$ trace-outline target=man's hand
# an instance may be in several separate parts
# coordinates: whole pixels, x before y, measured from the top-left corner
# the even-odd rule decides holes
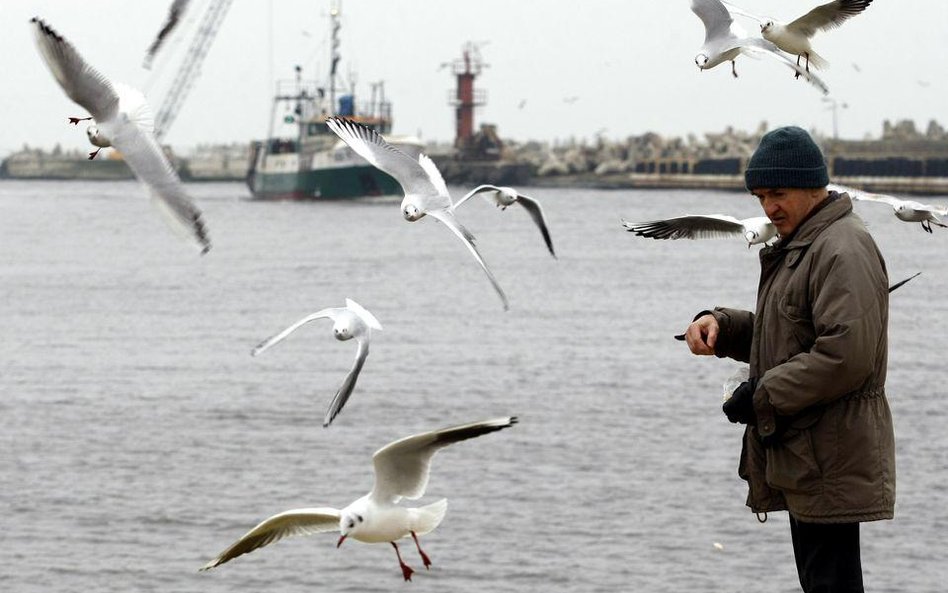
[[[750,378],[749,380],[742,383],[737,387],[729,399],[724,403],[722,408],[729,421],[733,423],[756,425],[757,420],[755,411],[753,405],[753,395],[756,390],[757,382],[757,378]]]
[[[719,326],[713,315],[707,313],[690,324],[685,334],[685,340],[692,353],[698,355],[712,355],[716,353],[714,349],[719,330]]]

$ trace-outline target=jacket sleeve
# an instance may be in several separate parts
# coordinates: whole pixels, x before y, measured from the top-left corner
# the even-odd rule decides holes
[[[715,355],[720,358],[731,358],[741,362],[749,362],[751,344],[753,335],[754,321],[754,313],[743,310],[721,307],[717,307],[711,312],[719,326],[719,332],[715,347]]]
[[[758,431],[763,437],[772,434],[775,426],[774,414],[789,416],[809,407],[830,402],[863,387],[876,371],[876,364],[885,364],[886,332],[888,301],[887,281],[884,265],[871,239],[854,241],[830,252],[821,254],[821,261],[815,261],[809,275],[810,309],[815,340],[809,349],[768,370],[761,378],[754,398],[758,421]]]

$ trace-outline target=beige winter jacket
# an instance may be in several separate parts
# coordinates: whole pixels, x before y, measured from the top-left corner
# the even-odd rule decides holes
[[[738,473],[749,485],[747,504],[756,512],[788,510],[799,520],[818,523],[857,522],[893,518],[895,497],[894,427],[884,389],[887,360],[888,290],[885,263],[863,222],[853,212],[850,198],[842,193],[804,222],[786,246],[780,243],[760,251],[761,271],[756,313],[718,307],[713,313],[721,328],[715,354],[750,363],[750,376],[760,378],[753,400],[758,422],[746,429]],[[773,435],[777,420],[789,425],[776,446],[765,448],[758,437]]]

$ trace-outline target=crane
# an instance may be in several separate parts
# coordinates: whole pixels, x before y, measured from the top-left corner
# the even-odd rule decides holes
[[[200,72],[200,67],[233,0],[211,0],[203,16],[182,63],[155,117],[155,135],[160,142],[174,121],[195,81]]]

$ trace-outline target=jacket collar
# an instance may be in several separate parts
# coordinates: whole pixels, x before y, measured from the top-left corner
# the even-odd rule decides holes
[[[770,251],[798,249],[809,246],[829,225],[852,212],[852,202],[848,194],[830,191],[827,203],[811,216],[804,221],[789,238],[789,243],[782,239],[772,246],[763,250]]]

